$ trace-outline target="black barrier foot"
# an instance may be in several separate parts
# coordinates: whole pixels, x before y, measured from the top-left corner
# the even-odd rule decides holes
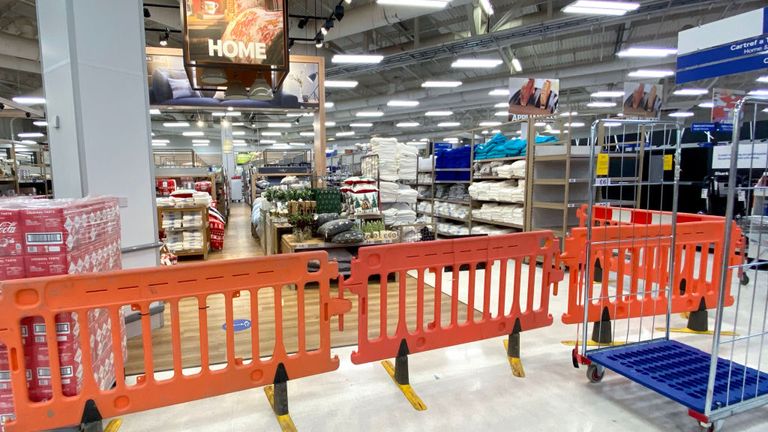
[[[610,344],[613,342],[612,333],[612,329],[609,312],[607,308],[604,308],[602,313],[601,320],[593,324],[592,338],[590,339],[594,342],[598,344]]]
[[[293,432],[297,431],[296,427],[289,413],[287,388],[288,376],[284,366],[281,362],[277,368],[273,385],[265,386],[264,391],[281,427],[282,431],[287,432]]]
[[[695,311],[685,314],[684,317],[687,316],[687,325],[683,328],[670,327],[668,331],[676,333],[682,333],[708,335],[714,334],[713,331],[708,330],[708,312],[706,306],[705,299],[701,297],[698,309]],[[727,336],[733,336],[737,335],[735,332],[722,330],[720,334]],[[660,331],[665,331],[665,328],[661,327],[656,329]]]
[[[520,356],[520,334],[522,330],[519,319],[514,323],[513,331],[509,334],[508,339],[503,342],[507,353],[508,360],[514,376],[521,378],[525,378],[525,373]]]
[[[403,338],[400,345],[394,367],[389,359],[381,362],[382,365],[406,398],[416,410],[421,411],[426,410],[427,407],[409,384],[408,359],[409,350],[406,342]]]
[[[89,399],[86,402],[84,407],[79,430],[83,432],[104,432],[102,422],[103,419],[94,400]]]

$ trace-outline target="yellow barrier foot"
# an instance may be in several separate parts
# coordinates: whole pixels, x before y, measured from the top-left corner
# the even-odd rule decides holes
[[[395,366],[388,360],[381,361],[381,363],[389,375],[416,411],[423,411],[427,409],[427,407],[413,389],[410,384],[399,384],[396,378]]]
[[[524,378],[525,376],[525,372],[520,357],[510,356],[508,355],[507,358],[513,374],[515,377]],[[504,340],[503,342],[505,350],[508,354],[509,351],[509,340]]]
[[[624,345],[625,342],[616,341],[612,342],[604,342],[600,343],[592,340],[587,341],[587,346],[592,347],[602,347],[617,346]],[[564,345],[569,346],[581,345],[581,341],[577,340],[565,340],[560,342]]]
[[[291,414],[286,414],[280,415],[276,413],[276,417],[279,424],[283,432],[296,432],[297,429],[290,415]],[[267,398],[273,410],[273,411],[277,412],[275,401],[275,392],[274,385],[269,385],[264,387],[264,391]]]
[[[104,429],[104,432],[118,432],[122,424],[122,420],[121,418],[117,418],[110,421]]]
[[[709,330],[703,331],[699,331],[690,329],[686,327],[684,328],[670,328],[669,331],[675,333],[697,334],[700,335],[713,335],[714,331]],[[738,333],[730,331],[721,331],[721,335],[726,336],[738,336]],[[663,327],[659,327],[655,330],[663,332],[667,329]]]

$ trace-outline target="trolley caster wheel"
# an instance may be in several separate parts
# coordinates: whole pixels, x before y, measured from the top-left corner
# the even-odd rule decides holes
[[[601,382],[605,374],[605,369],[601,366],[594,364],[590,364],[587,369],[586,375],[591,383],[597,383]]]
[[[700,430],[703,432],[716,432],[722,430],[723,424],[724,424],[724,420],[720,419],[710,423],[699,422]]]
[[[746,272],[741,274],[740,281],[741,285],[745,286],[749,284],[750,280],[750,279]]]

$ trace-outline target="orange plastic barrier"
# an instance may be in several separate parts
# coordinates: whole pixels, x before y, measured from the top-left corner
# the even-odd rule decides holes
[[[184,266],[141,269],[97,274],[61,276],[4,282],[0,294],[0,343],[8,347],[16,420],[5,425],[7,431],[28,431],[80,424],[86,404],[93,400],[102,417],[107,418],[271,384],[276,381],[277,372],[286,372],[289,380],[336,370],[340,361],[330,353],[330,318],[351,309],[348,301],[330,297],[329,281],[338,277],[337,264],[328,261],[326,252],[305,253]],[[53,391],[52,399],[41,402],[30,402],[25,377],[25,359],[20,321],[25,317],[42,316],[47,329],[55,329],[55,315],[61,312],[77,312],[82,350],[82,388],[76,396],[62,395],[62,375],[55,331],[46,331]],[[128,385],[125,380],[123,358],[119,351],[114,353],[117,381],[114,388],[102,391],[96,384],[89,361],[92,336],[87,321],[88,312],[95,308],[106,308],[113,323],[119,321],[119,310],[125,304],[141,312],[142,337],[146,375],[140,377],[136,385]],[[251,352],[259,354],[259,295],[262,290],[270,290],[274,294],[275,347],[270,357],[256,357],[249,363],[235,356],[233,299],[246,292],[250,295]],[[159,382],[154,378],[153,349],[150,327],[150,303],[164,301],[170,306],[173,364],[173,377]],[[182,375],[179,301],[191,297],[198,300],[199,338],[201,370],[193,375]],[[226,364],[212,369],[209,365],[209,347],[207,297],[222,293],[225,304],[226,326],[221,336],[226,339]],[[283,313],[281,288],[293,284],[297,289],[298,315],[298,352],[287,355],[283,337]],[[307,318],[305,314],[319,315],[319,348],[311,351],[306,348]],[[304,310],[305,286],[309,283],[317,284],[320,302],[317,310]],[[319,271],[308,272],[309,261],[320,262]],[[113,347],[121,347],[118,332],[113,332]]]
[[[665,211],[651,210],[605,206],[601,206],[595,205],[592,211],[592,220],[594,226],[629,224],[669,224],[672,220],[672,213]],[[706,221],[723,221],[723,217],[710,215],[683,213],[677,213],[677,223],[701,222]],[[577,211],[577,215],[580,227],[586,227],[587,211],[587,205],[582,205]]]
[[[552,325],[552,317],[548,311],[550,286],[562,279],[563,273],[554,266],[560,246],[551,231],[541,231],[486,237],[478,237],[430,242],[376,246],[361,249],[358,258],[352,262],[350,279],[344,281],[344,286],[358,296],[358,349],[352,355],[353,363],[358,364],[391,358],[397,355],[402,342],[406,341],[409,353],[421,352],[511,334],[519,322],[519,330],[528,330]],[[397,275],[399,296],[394,332],[389,327],[387,297],[387,277],[393,273]],[[448,267],[453,276],[450,301],[450,321],[446,326],[442,322],[442,276]],[[415,325],[408,325],[406,315],[407,273],[415,276],[416,293],[415,312]],[[459,298],[459,270],[468,270],[468,293],[466,306],[461,305]],[[369,292],[369,278],[376,275],[380,280],[370,285],[379,285],[379,310],[372,310]],[[434,290],[434,301],[431,317],[425,311],[424,294],[426,290]],[[379,337],[369,338],[369,318],[378,315]],[[483,290],[483,306],[481,312],[475,310],[475,290]],[[484,268],[483,282],[477,287],[476,278],[479,267]],[[428,287],[425,281],[428,272],[435,277],[434,287]],[[542,271],[537,284],[536,259],[540,259]],[[465,308],[466,320],[459,321],[459,308]],[[499,303],[494,314],[491,310],[492,297]],[[498,272],[497,282],[488,274],[494,271],[494,265]],[[512,275],[514,282],[508,285],[508,275]],[[527,283],[523,284],[523,274],[527,275]],[[498,290],[492,294],[492,284]],[[507,298],[507,293],[511,293],[511,303]]]
[[[672,246],[672,225],[657,219],[669,213],[595,207],[594,225],[592,229],[591,262],[585,266],[587,246],[587,227],[573,228],[564,242],[564,252],[560,259],[569,269],[568,307],[561,320],[567,324],[583,323],[584,317],[584,289],[589,290],[588,318],[591,323],[604,320],[603,311],[607,310],[611,319],[659,315],[666,313],[668,302],[664,291],[669,283],[669,251]],[[674,248],[675,270],[672,293],[672,313],[698,311],[704,300],[705,307],[713,307],[717,304],[720,267],[709,263],[709,255],[713,257],[713,263],[719,262],[724,252],[723,235],[725,220],[715,216],[679,214]],[[741,258],[735,251],[742,240],[740,230],[734,229],[732,233],[730,255],[732,264],[737,264]],[[585,268],[602,269],[599,287],[591,280],[585,281]],[[732,305],[733,299],[729,290],[726,294],[726,305]],[[624,212],[617,219],[617,211]]]

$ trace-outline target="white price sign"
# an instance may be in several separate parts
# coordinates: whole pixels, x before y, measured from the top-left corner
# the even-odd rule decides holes
[[[753,144],[747,143],[741,143],[738,147],[738,158],[737,167],[740,169],[747,169],[751,168],[758,169],[766,169],[768,166],[768,143],[757,143]],[[731,145],[713,146],[712,169],[729,169],[731,158]]]

